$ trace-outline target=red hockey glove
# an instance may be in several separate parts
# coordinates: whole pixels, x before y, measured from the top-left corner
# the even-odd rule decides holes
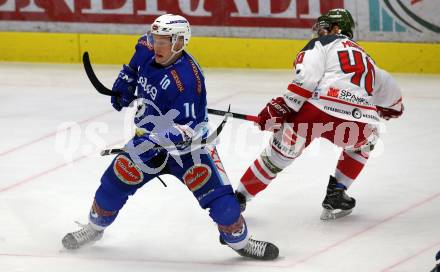
[[[274,131],[279,130],[282,124],[286,118],[293,110],[287,106],[283,98],[282,97],[278,97],[271,100],[271,102],[266,105],[261,111],[258,115],[258,121],[255,122],[261,130]]]
[[[401,109],[401,111],[398,111],[393,109],[380,107],[381,106],[376,106],[377,110],[378,113],[380,117],[386,120],[388,120],[392,118],[397,118],[401,116],[403,112],[404,108],[402,104]]]

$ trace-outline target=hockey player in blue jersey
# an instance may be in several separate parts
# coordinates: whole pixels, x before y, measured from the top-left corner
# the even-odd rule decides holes
[[[436,255],[435,258],[437,262],[436,266],[429,272],[440,272],[440,250],[439,250]]]
[[[101,239],[104,231],[115,219],[130,196],[151,180],[162,174],[171,174],[183,182],[193,194],[203,209],[209,209],[209,215],[217,225],[220,235],[220,242],[229,246],[242,256],[263,260],[270,260],[278,257],[278,248],[270,243],[251,239],[244,219],[230,183],[214,146],[208,144],[194,147],[193,141],[205,138],[208,132],[207,123],[206,93],[203,73],[195,60],[184,49],[190,39],[191,33],[188,21],[182,16],[167,14],[157,18],[151,26],[151,32],[139,39],[135,53],[128,65],[124,65],[112,89],[116,95],[111,98],[112,106],[118,111],[130,105],[136,98],[136,92],[140,104],[134,121],[138,129],[136,135],[126,144],[124,153],[118,155],[103,174],[100,185],[96,192],[89,216],[89,223],[77,231],[69,233],[62,240],[63,246],[68,249],[76,249]]]

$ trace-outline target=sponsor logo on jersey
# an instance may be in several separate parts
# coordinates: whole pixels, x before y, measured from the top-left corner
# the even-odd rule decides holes
[[[282,96],[292,103],[297,105],[299,106],[301,105],[303,101],[293,97],[289,94],[285,94]]]
[[[324,106],[324,110],[330,111],[338,113],[347,115],[351,115],[352,113],[349,111],[333,107],[328,106]]]
[[[292,145],[292,144],[282,142],[278,139],[275,137],[273,137],[272,144],[272,146],[280,151],[283,155],[291,157],[295,157],[299,156],[299,153],[295,152],[295,144]]]
[[[217,168],[217,170],[226,175],[226,171],[224,169],[223,165],[219,156],[217,152],[216,148],[211,148],[213,149],[209,149],[209,153],[211,158],[214,162]]]
[[[380,121],[378,117],[374,115],[365,113],[363,113],[361,109],[357,108],[355,108],[351,111],[334,107],[326,106],[324,106],[324,110],[331,111],[337,113],[346,115],[350,115],[354,118],[357,119],[364,118],[373,120],[377,122]]]
[[[129,185],[136,185],[142,182],[144,177],[142,171],[127,157],[123,155],[119,155],[115,160],[114,164],[113,165],[113,169],[117,177],[123,182]]]
[[[170,71],[172,72],[170,72],[174,80],[179,91],[179,92],[183,92],[184,91],[184,87],[182,82],[181,81],[179,76],[178,75],[177,71],[174,69],[172,70]]]
[[[356,108],[355,107],[352,111],[352,116],[356,119],[360,119],[362,117],[362,113],[360,109]]]
[[[215,191],[215,189],[210,189],[209,191],[203,194],[198,197],[197,198],[198,201],[200,202],[203,198],[207,197],[207,196]]]
[[[330,87],[327,92],[327,96],[332,97],[333,97],[337,98],[339,95],[340,90],[338,88]]]
[[[341,90],[339,97],[339,98],[349,102],[366,105],[371,105],[368,101],[368,100],[362,97],[357,96],[347,90]]]
[[[327,91],[327,96],[331,97],[338,98],[345,101],[361,105],[373,106],[366,98],[358,96],[347,90],[339,90],[338,88],[330,87]]]
[[[197,85],[197,94],[199,94],[200,95],[202,91],[202,83],[199,72],[196,65],[192,59],[189,59],[189,61],[191,65],[194,75],[196,79]]]
[[[145,91],[147,95],[148,93],[152,99],[152,100],[156,100],[155,99],[157,95],[157,91],[158,92],[156,87],[150,84],[148,84],[148,80],[147,77],[140,76],[137,82],[143,89],[144,93]]]
[[[188,188],[193,192],[199,189],[204,185],[205,185],[210,178],[212,173],[210,168],[208,165],[202,164],[196,164],[187,170],[183,176],[183,179]]]
[[[379,122],[380,120],[377,116],[369,114],[364,114],[366,113],[362,114],[363,117],[369,119],[371,119],[375,121]]]

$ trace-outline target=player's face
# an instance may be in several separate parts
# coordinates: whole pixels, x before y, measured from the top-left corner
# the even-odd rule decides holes
[[[153,35],[154,44],[155,58],[156,62],[160,64],[163,64],[167,62],[170,58],[172,54],[171,48],[172,48],[171,36],[155,35]]]

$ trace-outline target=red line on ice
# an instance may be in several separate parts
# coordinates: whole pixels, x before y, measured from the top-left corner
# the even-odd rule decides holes
[[[75,158],[73,161],[60,164],[36,174],[21,180],[3,188],[0,188],[0,193],[10,190],[19,186],[27,183],[40,177],[55,171],[66,166],[71,163],[74,163],[88,157],[88,156],[92,154],[85,155]],[[18,149],[23,147],[28,146],[44,139],[54,136],[58,132],[53,132],[53,133],[43,136],[33,141],[19,146],[2,153],[0,153],[0,156],[6,153],[10,153]],[[107,111],[80,121],[79,123],[85,123],[89,121],[104,115],[113,111],[112,110]],[[218,99],[211,104],[216,104],[222,101],[238,95],[242,93],[238,92]],[[118,143],[108,145],[111,146]],[[117,142],[122,142],[122,139]]]
[[[71,260],[74,259],[80,259],[94,261],[124,262],[156,263],[161,264],[174,264],[189,265],[230,266],[239,266],[244,267],[248,266],[255,267],[282,268],[282,266],[276,265],[276,261],[272,262],[265,262],[240,258],[237,254],[237,258],[232,258],[216,261],[194,261],[190,260],[186,261],[174,260],[159,260],[143,258],[126,258],[122,257],[118,258],[112,257],[85,256],[73,255],[45,255],[14,253],[0,253],[0,257],[21,257],[38,258],[42,259],[46,258]]]
[[[71,161],[60,164],[36,174],[21,180],[3,188],[0,188],[0,193],[10,190],[19,186],[27,183],[47,174],[51,173],[68,165],[71,164],[75,163],[84,159],[94,154],[93,151],[92,153],[85,155],[80,156],[76,158]],[[115,145],[122,142],[122,140],[118,140],[118,141],[107,146],[109,147]]]
[[[29,142],[13,147],[2,152],[0,152],[0,157],[11,153],[20,149],[31,145],[46,139],[48,139],[54,136],[59,132],[61,132],[66,130],[69,128],[65,128],[65,129],[59,131],[55,131],[48,134],[42,136]],[[78,122],[78,124],[83,124],[93,120],[109,113],[113,111],[114,110],[110,110],[103,112],[87,118]]]
[[[365,233],[387,222],[388,222],[397,217],[408,212],[409,211],[419,207],[428,202],[440,196],[440,192],[435,194],[418,202],[417,202],[410,206],[402,210],[391,215],[376,223],[363,229],[348,236],[328,246],[310,254],[304,258],[294,261],[287,265],[288,267],[292,267],[302,263],[304,263],[337,247],[355,238],[360,236]]]
[[[434,248],[435,248],[435,252],[432,255],[432,260],[433,260],[432,264],[434,267],[434,257],[436,253],[439,248],[438,248],[440,245],[440,241],[438,241],[438,242],[420,250],[414,254],[406,257],[403,259],[389,266],[382,270],[380,271],[385,272],[391,271],[394,268],[416,257],[417,257],[423,253]]]

